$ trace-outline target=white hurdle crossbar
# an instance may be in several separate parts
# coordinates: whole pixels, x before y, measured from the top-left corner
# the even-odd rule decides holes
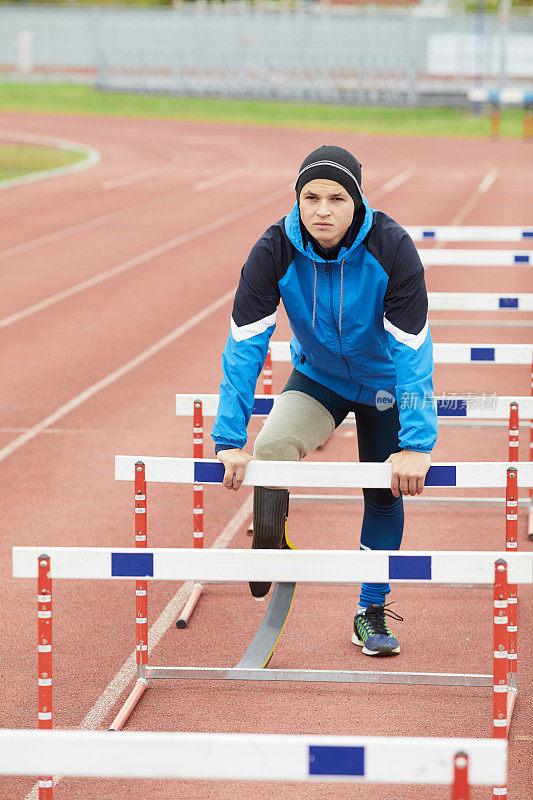
[[[487,394],[483,395],[468,395],[450,394],[446,395],[435,396],[427,401],[433,402],[438,418],[445,418],[479,420],[509,420],[510,403],[518,403],[518,418],[523,421],[530,421],[533,417],[533,396],[500,396]],[[176,416],[183,417],[192,417],[194,402],[198,400],[202,405],[202,412],[204,416],[216,416],[219,399],[219,394],[198,394],[175,394]],[[251,416],[260,417],[268,416],[278,395],[264,394],[255,396]],[[354,412],[349,412],[347,419],[354,420]]]
[[[38,547],[13,547],[13,578],[38,578],[38,558],[44,553],[50,558],[50,579],[129,580],[139,578],[150,580],[192,580],[227,583],[253,581],[265,581],[354,585],[362,582],[422,582],[468,584],[491,584],[494,580],[494,563],[501,558],[508,563],[508,580],[510,584],[533,583],[533,553],[478,551],[450,551],[422,552],[418,551],[298,550],[290,551],[268,550],[172,548]]]
[[[0,730],[0,774],[17,775],[52,773],[64,776],[121,778],[159,778],[197,780],[316,781],[351,781],[369,783],[449,785],[454,783],[454,761],[458,755],[463,756],[468,766],[466,785],[492,786],[505,784],[507,779],[507,744],[506,740],[434,738],[231,734],[209,733],[161,733],[125,732],[120,734],[96,731],[64,731]]]
[[[433,266],[451,266],[488,267],[492,266],[499,267],[527,267],[533,264],[533,251],[525,250],[509,251],[505,250],[459,249],[432,249],[418,248],[418,252],[424,267]]]
[[[533,344],[499,344],[477,343],[434,343],[433,348],[434,363],[447,364],[467,364],[471,363],[486,364],[509,364],[516,365],[525,364],[532,366]],[[270,341],[271,361],[290,362],[290,343],[286,341]]]
[[[533,226],[521,227],[517,226],[406,226],[407,233],[416,241],[466,242],[486,242],[490,241],[497,242],[506,242],[533,241]]]
[[[430,311],[454,311],[458,310],[469,311],[497,311],[504,310],[533,311],[533,294],[523,293],[486,293],[428,292],[428,306]]]
[[[391,484],[391,464],[367,462],[300,462],[258,461],[253,460],[248,464],[244,484],[276,487],[389,488]],[[133,456],[115,456],[115,480],[133,481],[136,462],[142,462],[146,468],[146,482],[195,484],[221,484],[224,476],[224,466],[217,460],[167,457]],[[425,486],[477,488],[504,488],[507,484],[508,462],[441,462],[432,464],[426,476]],[[515,462],[518,473],[518,487],[533,488],[533,462]]]

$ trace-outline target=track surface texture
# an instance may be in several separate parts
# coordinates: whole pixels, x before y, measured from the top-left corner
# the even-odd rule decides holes
[[[0,563],[2,618],[0,676],[6,695],[0,706],[0,726],[29,728],[37,725],[35,583],[10,579],[11,545],[133,546],[132,486],[113,479],[114,454],[192,455],[192,422],[172,416],[174,392],[218,392],[221,352],[227,335],[232,294],[242,265],[256,237],[291,208],[296,170],[308,151],[328,141],[350,148],[363,162],[363,185],[371,203],[405,224],[531,225],[531,146],[520,142],[461,139],[410,139],[162,121],[3,114],[3,130],[52,135],[89,144],[101,151],[101,163],[86,172],[1,191],[0,270],[0,370],[3,385],[0,437],[3,518]],[[219,683],[159,682],[144,696],[128,724],[129,730],[468,736],[491,736],[491,697],[489,689],[389,686]],[[134,591],[130,583],[57,582],[54,587],[54,636],[55,728],[106,728],[133,683]],[[491,669],[491,590],[403,586],[392,591],[396,610],[407,620],[392,627],[401,639],[402,655],[377,665],[388,670],[486,672]],[[185,592],[167,582],[150,584],[149,621],[154,623],[174,597],[174,605],[158,623],[152,665],[233,665],[242,656],[265,611],[244,586],[208,587],[186,631],[172,625]],[[154,800],[262,800],[278,793],[288,799],[434,800],[450,797],[446,788],[276,783],[62,780],[55,787],[56,800],[150,798]],[[272,667],[373,669],[377,666],[350,643],[356,591],[348,588],[298,587],[288,624],[270,663]],[[504,549],[504,503],[494,508],[409,504],[406,514],[405,549]],[[533,592],[524,586],[520,593],[520,691],[510,737],[510,799],[531,798]],[[289,522],[290,538],[298,548],[349,548],[358,546],[362,505],[293,504]],[[192,546],[192,487],[148,486],[148,544],[154,546]],[[232,493],[216,487],[205,489],[206,543],[249,548],[250,489]],[[529,394],[528,367],[436,366],[436,391]],[[532,291],[530,269],[431,267],[426,278],[431,291]],[[505,427],[442,426],[433,460],[506,460],[508,447]],[[435,341],[528,341],[531,329],[493,326],[499,320],[529,320],[527,314],[440,314],[433,319],[455,322],[432,327]],[[354,432],[344,427],[314,458],[346,461],[357,457]],[[5,778],[0,784],[1,800],[37,798],[32,778]],[[526,511],[519,511],[520,546],[527,550]],[[273,389],[279,392],[287,375],[286,365],[277,365]],[[523,428],[520,456],[528,458],[528,430]],[[282,317],[275,338],[288,338],[289,327]],[[490,797],[489,789],[473,789],[473,800]],[[212,455],[207,419],[206,456]],[[260,428],[252,421],[251,441]]]

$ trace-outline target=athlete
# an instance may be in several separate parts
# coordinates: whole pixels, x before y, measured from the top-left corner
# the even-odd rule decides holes
[[[261,460],[299,461],[325,442],[350,411],[355,412],[360,462],[388,462],[392,466],[391,489],[364,489],[364,510],[360,546],[366,550],[399,550],[404,523],[402,495],[421,494],[438,432],[433,400],[433,369],[432,342],[427,319],[427,298],[423,267],[413,242],[404,229],[387,215],[370,208],[361,188],[361,164],[349,151],[337,146],[321,146],[303,161],[296,182],[296,203],[288,215],[270,227],[255,244],[243,268],[233,306],[230,335],[222,355],[223,376],[218,409],[212,432],[217,456],[225,467],[224,486],[238,491],[251,456],[243,450],[256,386],[275,326],[279,303],[282,298],[294,336],[291,342],[292,373],[255,442],[253,458]],[[384,605],[391,586],[385,583],[362,583],[352,640],[367,655],[381,656],[400,653],[399,643],[388,627],[386,616],[402,619]],[[254,487],[254,549],[286,547],[285,526],[289,497],[287,488]],[[249,584],[253,597],[264,599],[271,584],[254,582]]]

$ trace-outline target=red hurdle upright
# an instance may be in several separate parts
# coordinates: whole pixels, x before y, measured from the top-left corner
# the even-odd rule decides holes
[[[137,680],[131,693],[111,724],[109,730],[117,731],[121,730],[147,687],[147,681],[144,673],[148,659],[148,626],[147,619],[148,609],[147,598],[148,584],[147,580],[137,579],[135,594],[136,652]],[[135,548],[147,548],[147,513],[145,465],[141,462],[136,462],[135,467],[134,508],[135,530]]]
[[[519,428],[518,403],[513,401],[510,405],[509,426],[508,458],[511,463],[517,462],[519,459]]]
[[[454,775],[452,789],[451,800],[470,800],[470,792],[468,774],[468,755],[465,753],[457,753],[454,758],[453,767],[454,765]]]
[[[495,575],[493,595],[493,604],[494,608],[493,617],[493,738],[506,738],[511,721],[508,717],[508,697],[509,693],[508,680],[508,598],[507,563],[500,558],[495,565]],[[499,787],[493,787],[493,798],[507,797],[507,786]]]
[[[204,504],[203,485],[199,483],[193,483],[193,548],[203,548],[204,542]],[[195,399],[193,407],[193,459],[202,459],[204,454],[203,445],[204,441],[203,436],[204,431],[203,424],[203,405],[201,400]],[[202,584],[196,582],[175,624],[180,629],[185,628],[201,596],[203,589]]]
[[[204,543],[204,520],[203,493],[203,485],[199,483],[193,483],[193,546],[196,548],[202,548]],[[193,414],[193,455],[194,459],[203,459],[203,409],[201,400],[195,400]]]
[[[263,369],[263,394],[268,395],[272,394],[272,385],[273,381],[272,374],[272,363],[271,352],[269,348],[266,356],[265,363]],[[533,393],[533,387],[532,390]]]
[[[49,556],[44,554],[38,557],[38,729],[52,729],[53,725],[52,702],[53,695],[52,680],[52,587]],[[52,800],[53,794],[53,781],[52,776],[38,776],[38,794],[39,800]]]
[[[518,628],[518,588],[516,584],[508,584],[508,654],[509,676],[508,708],[507,715],[509,722],[513,712],[517,689]],[[517,468],[509,467],[507,471],[506,502],[506,550],[511,552],[517,550],[518,546],[518,489]]]

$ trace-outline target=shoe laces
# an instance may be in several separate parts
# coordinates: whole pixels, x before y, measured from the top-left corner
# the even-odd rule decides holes
[[[389,609],[389,607],[394,601],[390,603],[382,606],[376,606],[373,608],[367,607],[365,615],[377,634],[390,635],[390,633],[387,628],[385,617],[391,618],[397,621],[404,621],[404,618],[395,612]]]

